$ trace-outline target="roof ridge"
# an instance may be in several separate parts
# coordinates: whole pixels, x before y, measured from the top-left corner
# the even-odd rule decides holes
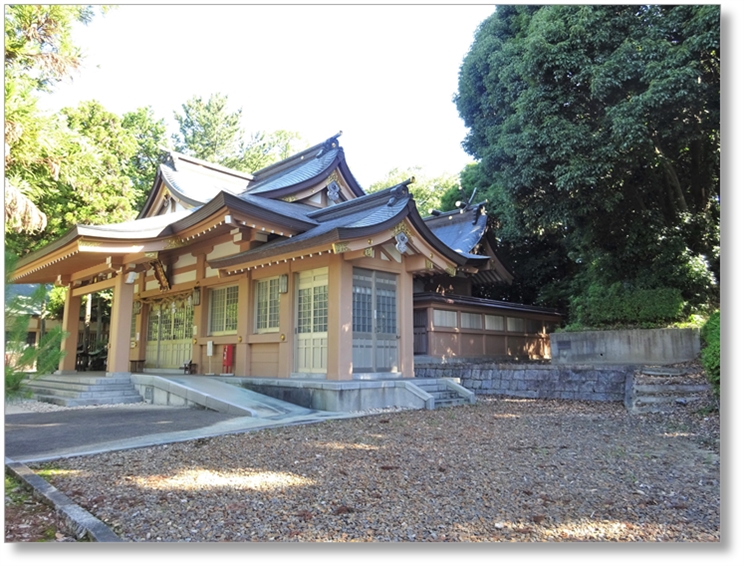
[[[467,212],[471,210],[477,210],[485,206],[489,202],[485,200],[475,204],[468,204],[464,207],[457,208],[447,211],[440,211],[435,209],[431,209],[430,212],[435,212],[438,214],[430,214],[422,219],[426,221],[451,215],[456,214]]]
[[[408,185],[416,180],[412,178],[382,190],[366,194],[362,196],[309,213],[308,218],[317,219],[321,221],[335,218],[357,208],[379,200],[388,200],[390,205],[404,196],[412,198],[408,189]]]
[[[260,181],[259,176],[263,177],[268,173],[276,172],[290,167],[298,160],[302,161],[305,156],[315,152],[316,154],[322,149],[334,147],[340,147],[337,138],[343,134],[341,130],[337,134],[317,144],[284,159],[269,165],[252,173],[253,178],[256,182]],[[248,190],[251,190],[249,185]]]
[[[176,164],[176,160],[187,161],[214,171],[245,179],[249,181],[253,180],[253,174],[251,173],[241,171],[224,166],[217,163],[208,161],[181,153],[174,150],[168,150],[171,163],[174,170],[178,171]],[[167,160],[160,165],[170,165]]]

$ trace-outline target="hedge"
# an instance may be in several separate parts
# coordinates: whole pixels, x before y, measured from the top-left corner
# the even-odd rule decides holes
[[[627,289],[619,282],[608,287],[597,285],[590,286],[587,292],[572,301],[573,320],[583,325],[590,327],[599,327],[617,325],[639,326],[665,324],[678,321],[683,312],[684,302],[681,292],[677,289],[671,288],[639,289]]]
[[[706,373],[708,379],[716,395],[720,397],[720,311],[715,311],[702,328],[700,334],[702,343],[701,354],[701,361]]]

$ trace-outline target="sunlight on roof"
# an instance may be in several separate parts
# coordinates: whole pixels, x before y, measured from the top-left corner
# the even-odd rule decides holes
[[[695,436],[691,433],[687,432],[669,432],[667,433],[663,433],[663,435],[661,436],[668,437],[690,437]]]
[[[134,478],[135,483],[141,487],[151,489],[203,490],[213,488],[228,488],[266,491],[290,487],[312,485],[316,482],[287,472],[238,470],[231,472],[219,472],[212,470],[200,469],[184,470],[184,471],[174,476],[169,477],[159,476],[149,476]]]
[[[515,414],[503,413],[501,414],[494,414],[493,417],[496,418],[520,418],[520,416]]]

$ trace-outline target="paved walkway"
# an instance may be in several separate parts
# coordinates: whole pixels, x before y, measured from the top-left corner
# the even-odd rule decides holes
[[[284,426],[313,423],[352,416],[346,413],[332,413],[308,409],[214,380],[167,376],[168,380],[208,398],[209,402],[228,403],[241,412],[237,416],[233,411],[220,412],[204,409],[131,405],[38,413],[19,413],[6,404],[5,427],[5,457],[15,461],[27,463],[118,450],[128,449]]]

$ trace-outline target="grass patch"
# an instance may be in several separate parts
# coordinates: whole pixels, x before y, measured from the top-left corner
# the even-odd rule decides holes
[[[6,498],[10,499],[10,502],[15,505],[21,505],[30,499],[31,495],[23,483],[16,477],[6,472],[4,484],[5,494]]]

